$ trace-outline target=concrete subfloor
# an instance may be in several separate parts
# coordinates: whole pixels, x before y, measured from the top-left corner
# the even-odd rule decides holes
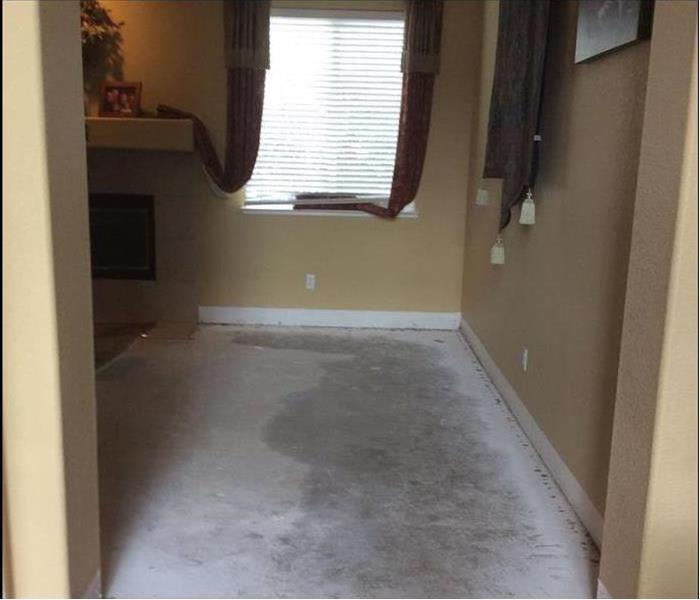
[[[456,332],[202,327],[188,340],[141,339],[98,373],[98,397],[104,594],[109,597],[592,597],[599,553],[472,354]]]

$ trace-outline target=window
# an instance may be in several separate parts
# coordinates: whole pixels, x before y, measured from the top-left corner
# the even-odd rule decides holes
[[[385,205],[390,193],[395,157],[401,99],[402,72],[400,67],[404,25],[402,13],[277,10],[272,13],[270,27],[271,68],[267,73],[260,147],[254,172],[246,187],[246,206],[290,205],[302,195],[304,201],[333,202],[370,201]]]

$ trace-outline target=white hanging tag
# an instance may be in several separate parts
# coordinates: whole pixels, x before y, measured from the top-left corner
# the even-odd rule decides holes
[[[519,223],[523,225],[535,225],[535,204],[531,190],[528,189],[525,200],[521,203],[520,212]]]
[[[487,190],[483,188],[479,188],[477,192],[476,203],[477,206],[487,206],[490,202],[489,194]]]
[[[502,238],[498,235],[494,244],[491,249],[490,254],[490,260],[491,264],[497,265],[501,265],[505,264],[505,250]]]

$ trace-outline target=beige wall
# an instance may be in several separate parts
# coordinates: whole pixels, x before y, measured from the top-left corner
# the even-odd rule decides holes
[[[577,5],[573,2],[553,2],[542,114],[542,148],[540,170],[534,195],[537,205],[537,223],[532,227],[519,226],[517,209],[505,233],[506,265],[494,266],[489,263],[489,251],[497,233],[500,184],[496,180],[481,180],[498,17],[498,2],[486,3],[478,129],[471,167],[463,281],[463,314],[601,514],[604,510],[618,357],[648,58],[648,42],[643,42],[584,64],[574,65]],[[478,185],[491,191],[491,206],[483,207],[473,205]],[[529,351],[528,372],[521,370],[521,352],[525,346]]]
[[[6,595],[24,597],[64,597],[82,595],[99,570],[99,554],[95,418],[91,328],[85,152],[83,139],[79,7],[77,2],[45,3],[27,1],[3,3],[3,498],[3,540],[8,580],[4,582]]]
[[[697,306],[698,302],[697,71],[697,5],[692,2],[657,2],[651,53],[647,97],[626,300],[600,580],[614,597],[698,597],[698,463]]]
[[[465,213],[465,195],[472,103],[475,97],[481,5],[474,2],[449,2],[446,6],[441,73],[437,78],[428,151],[417,202],[418,218],[400,218],[390,223],[373,217],[251,215],[240,211],[241,198],[226,200],[212,195],[194,157],[103,152],[90,153],[91,190],[118,191],[134,186],[125,176],[164,190],[156,200],[159,279],[157,283],[99,282],[95,285],[95,311],[99,320],[150,318],[195,318],[197,305],[292,307],[459,312],[460,303]],[[143,103],[150,110],[163,101],[201,114],[221,146],[225,120],[225,71],[223,61],[222,4],[213,2],[104,2],[124,24],[126,78],[143,81]],[[310,292],[304,288],[304,273],[316,273],[318,290]],[[154,180],[152,160],[165,175]]]

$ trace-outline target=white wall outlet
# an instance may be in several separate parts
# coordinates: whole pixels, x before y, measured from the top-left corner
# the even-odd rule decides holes
[[[315,290],[316,286],[316,278],[315,274],[306,274],[305,277],[305,286],[307,290],[311,290],[311,291]]]
[[[523,348],[521,359],[522,368],[524,372],[526,372],[528,367],[528,350],[527,348]]]
[[[484,206],[489,205],[490,201],[488,190],[480,187],[477,191],[476,201],[476,205],[480,206]]]

